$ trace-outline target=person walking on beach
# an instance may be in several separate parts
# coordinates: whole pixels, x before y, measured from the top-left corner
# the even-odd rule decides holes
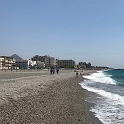
[[[83,75],[83,71],[81,71],[80,73],[81,77]]]
[[[53,66],[52,70],[53,76],[55,72],[55,68]]]
[[[51,76],[53,74],[54,76],[55,71],[55,67],[52,66],[50,69]]]
[[[76,71],[76,78],[78,78],[78,71]]]
[[[59,72],[59,68],[56,69],[57,74],[57,76]]]
[[[50,70],[51,76],[53,72],[53,68],[51,66]]]

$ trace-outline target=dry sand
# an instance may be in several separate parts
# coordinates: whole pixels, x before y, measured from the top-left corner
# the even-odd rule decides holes
[[[98,119],[93,116],[93,115],[94,114],[89,111],[89,107],[85,101],[87,96],[87,92],[79,85],[79,82],[83,81],[83,77],[81,76],[77,77],[76,79],[75,72],[69,71],[64,71],[58,75],[49,75],[49,72],[42,73],[40,72],[36,74],[28,76],[22,77],[18,77],[14,72],[10,74],[8,71],[8,75],[10,75],[9,79],[5,79],[3,73],[1,73],[0,74],[2,75],[0,81],[0,124],[102,124]],[[4,73],[5,74],[7,75],[7,73]],[[21,73],[24,74],[24,72]]]

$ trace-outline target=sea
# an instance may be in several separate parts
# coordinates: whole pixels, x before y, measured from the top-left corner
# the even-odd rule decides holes
[[[93,105],[91,106],[90,107],[90,111],[92,111],[97,118],[104,124],[124,124],[124,69],[114,69],[112,70],[98,71],[98,72],[91,74],[87,76],[82,76],[85,78],[84,82],[80,83],[81,86],[88,91],[89,91],[90,96],[89,94],[88,97],[86,101],[91,104]]]

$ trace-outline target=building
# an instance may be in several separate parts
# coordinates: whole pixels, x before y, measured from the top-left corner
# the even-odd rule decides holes
[[[24,60],[20,61],[16,61],[15,63],[15,66],[19,68],[20,69],[28,69],[28,64],[29,64],[28,60]]]
[[[23,61],[18,61],[14,62],[17,64],[15,64],[17,68],[18,67],[20,69],[41,69],[45,68],[45,66],[44,62],[38,61],[27,60],[21,60]]]
[[[30,59],[33,61],[39,61],[44,62],[45,61],[43,56],[36,55]]]
[[[38,61],[36,61],[37,65],[37,69],[44,69],[45,67],[45,66],[44,62]]]
[[[61,68],[75,68],[76,64],[74,60],[57,60],[57,66]]]
[[[6,56],[0,56],[0,69],[10,69],[14,68],[15,64],[15,60],[13,58]]]
[[[20,69],[33,69],[37,68],[37,62],[35,61],[33,61],[29,59],[30,60],[25,60],[17,61],[15,62],[15,66],[19,68]]]
[[[56,59],[54,57],[46,56],[48,55],[42,56],[36,55],[30,59],[33,61],[39,61],[44,62],[45,66],[48,67],[52,66],[56,66]]]
[[[29,59],[28,61],[27,59],[28,63],[28,68],[26,69],[35,69],[37,66],[37,62],[35,61],[33,61]]]
[[[56,63],[56,59],[54,57],[46,56],[45,57],[45,63],[46,67],[54,66],[58,65]]]
[[[3,69],[3,67],[4,63],[3,65],[4,58],[0,56],[0,69]]]

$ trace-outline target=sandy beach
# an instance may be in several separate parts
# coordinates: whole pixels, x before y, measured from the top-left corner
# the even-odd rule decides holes
[[[57,75],[58,74],[52,75],[50,75],[49,71],[29,72],[0,72],[0,120],[1,124],[102,124],[93,114],[93,113],[89,111],[89,107],[86,101],[87,95],[88,95],[87,91],[80,86],[79,83],[83,81],[83,77],[79,75],[77,79],[75,73],[75,72],[71,70],[65,70],[67,71],[62,71]],[[88,71],[82,73],[86,74],[90,73],[92,73]]]

